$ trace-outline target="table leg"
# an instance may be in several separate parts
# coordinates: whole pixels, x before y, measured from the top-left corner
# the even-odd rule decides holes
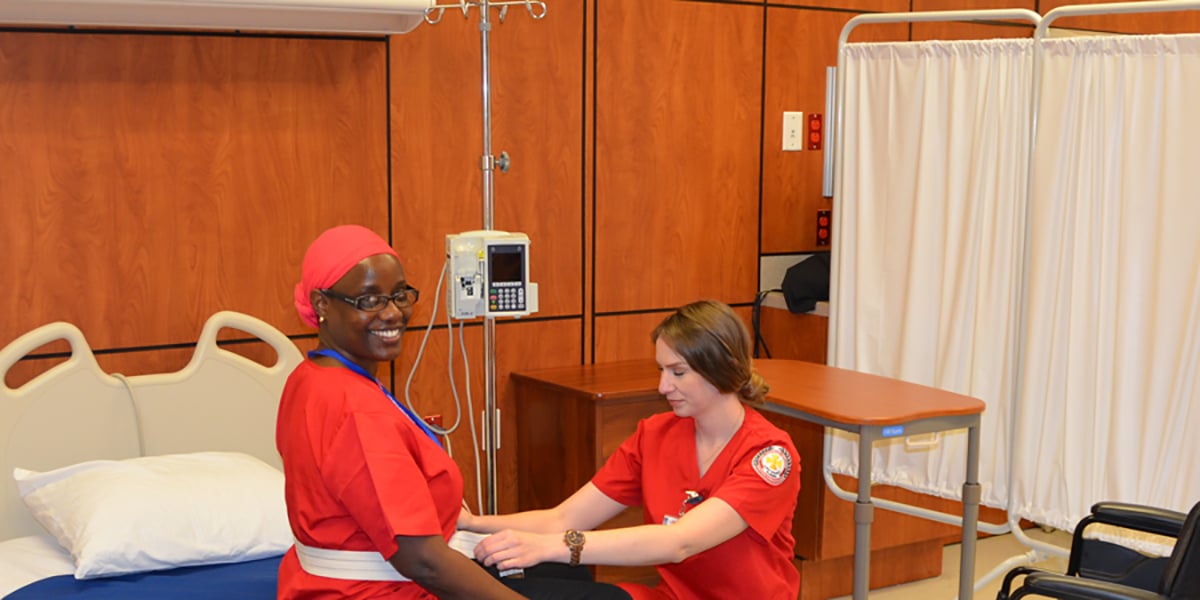
[[[858,491],[854,512],[855,524],[855,539],[853,581],[853,600],[866,600],[869,588],[871,543],[870,538],[870,531],[873,520],[873,505],[871,501],[871,487],[873,439],[861,430],[859,436]]]
[[[962,536],[958,600],[969,600],[973,598],[974,582],[975,550],[981,488],[978,482],[978,466],[980,443],[979,422],[968,428],[968,444],[966,472],[966,478],[963,485],[963,509]]]

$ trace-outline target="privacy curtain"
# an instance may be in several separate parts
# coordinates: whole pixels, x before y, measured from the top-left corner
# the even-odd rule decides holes
[[[1031,126],[1033,45],[1031,39],[848,45],[839,66],[846,83],[843,98],[843,153],[832,297],[830,364],[958,392],[985,400],[988,408],[982,416],[980,477],[984,505],[1007,506],[1009,417],[1017,355],[1018,315]],[[966,430],[946,434],[931,447],[907,447],[903,440],[875,444],[875,480],[945,497],[959,497],[965,470]],[[827,460],[835,473],[856,474],[857,457],[855,436],[837,431]]]
[[[1072,37],[1041,41],[1041,72],[1030,213],[1029,281],[1014,435],[1013,508],[1021,516],[1069,530],[1097,499],[1139,502],[1184,510],[1200,499],[1200,250],[1200,36]]]

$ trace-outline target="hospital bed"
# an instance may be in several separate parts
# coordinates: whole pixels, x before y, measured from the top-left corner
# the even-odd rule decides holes
[[[283,477],[274,444],[274,425],[280,393],[289,373],[303,357],[288,337],[259,319],[226,310],[215,314],[205,323],[190,362],[178,372],[127,376],[102,372],[80,329],[66,323],[51,323],[27,333],[0,350],[0,598],[274,598],[279,559],[292,543],[283,496]],[[16,389],[7,384],[10,368],[39,348],[65,341],[69,348],[66,359]],[[218,345],[218,336],[227,328],[248,333],[274,351],[273,364],[264,365]]]

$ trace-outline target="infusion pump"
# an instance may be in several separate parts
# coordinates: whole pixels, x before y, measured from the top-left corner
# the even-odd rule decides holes
[[[525,234],[491,230],[479,230],[446,235],[447,270],[450,277],[450,317],[457,319],[468,319],[476,317],[523,316],[538,311],[538,284],[529,281],[529,239]]]

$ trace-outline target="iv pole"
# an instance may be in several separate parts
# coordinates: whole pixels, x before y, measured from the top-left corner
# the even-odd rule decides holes
[[[480,164],[483,173],[482,192],[482,224],[484,230],[493,230],[494,202],[494,172],[497,167],[502,172],[507,172],[510,166],[509,155],[502,151],[498,157],[492,154],[491,125],[490,55],[489,39],[491,28],[490,7],[500,7],[499,18],[503,24],[509,5],[523,5],[533,19],[538,20],[546,15],[546,6],[544,2],[531,0],[514,0],[491,2],[487,0],[461,0],[457,5],[436,5],[425,11],[425,21],[432,24],[439,22],[446,8],[458,7],[466,18],[471,6],[478,7],[480,15],[482,74],[483,153]],[[495,317],[485,315],[483,323],[483,341],[485,357],[485,407],[483,419],[483,441],[485,457],[485,485],[487,492],[487,507],[480,510],[487,514],[496,514],[496,450],[499,444],[496,399],[495,342]]]

